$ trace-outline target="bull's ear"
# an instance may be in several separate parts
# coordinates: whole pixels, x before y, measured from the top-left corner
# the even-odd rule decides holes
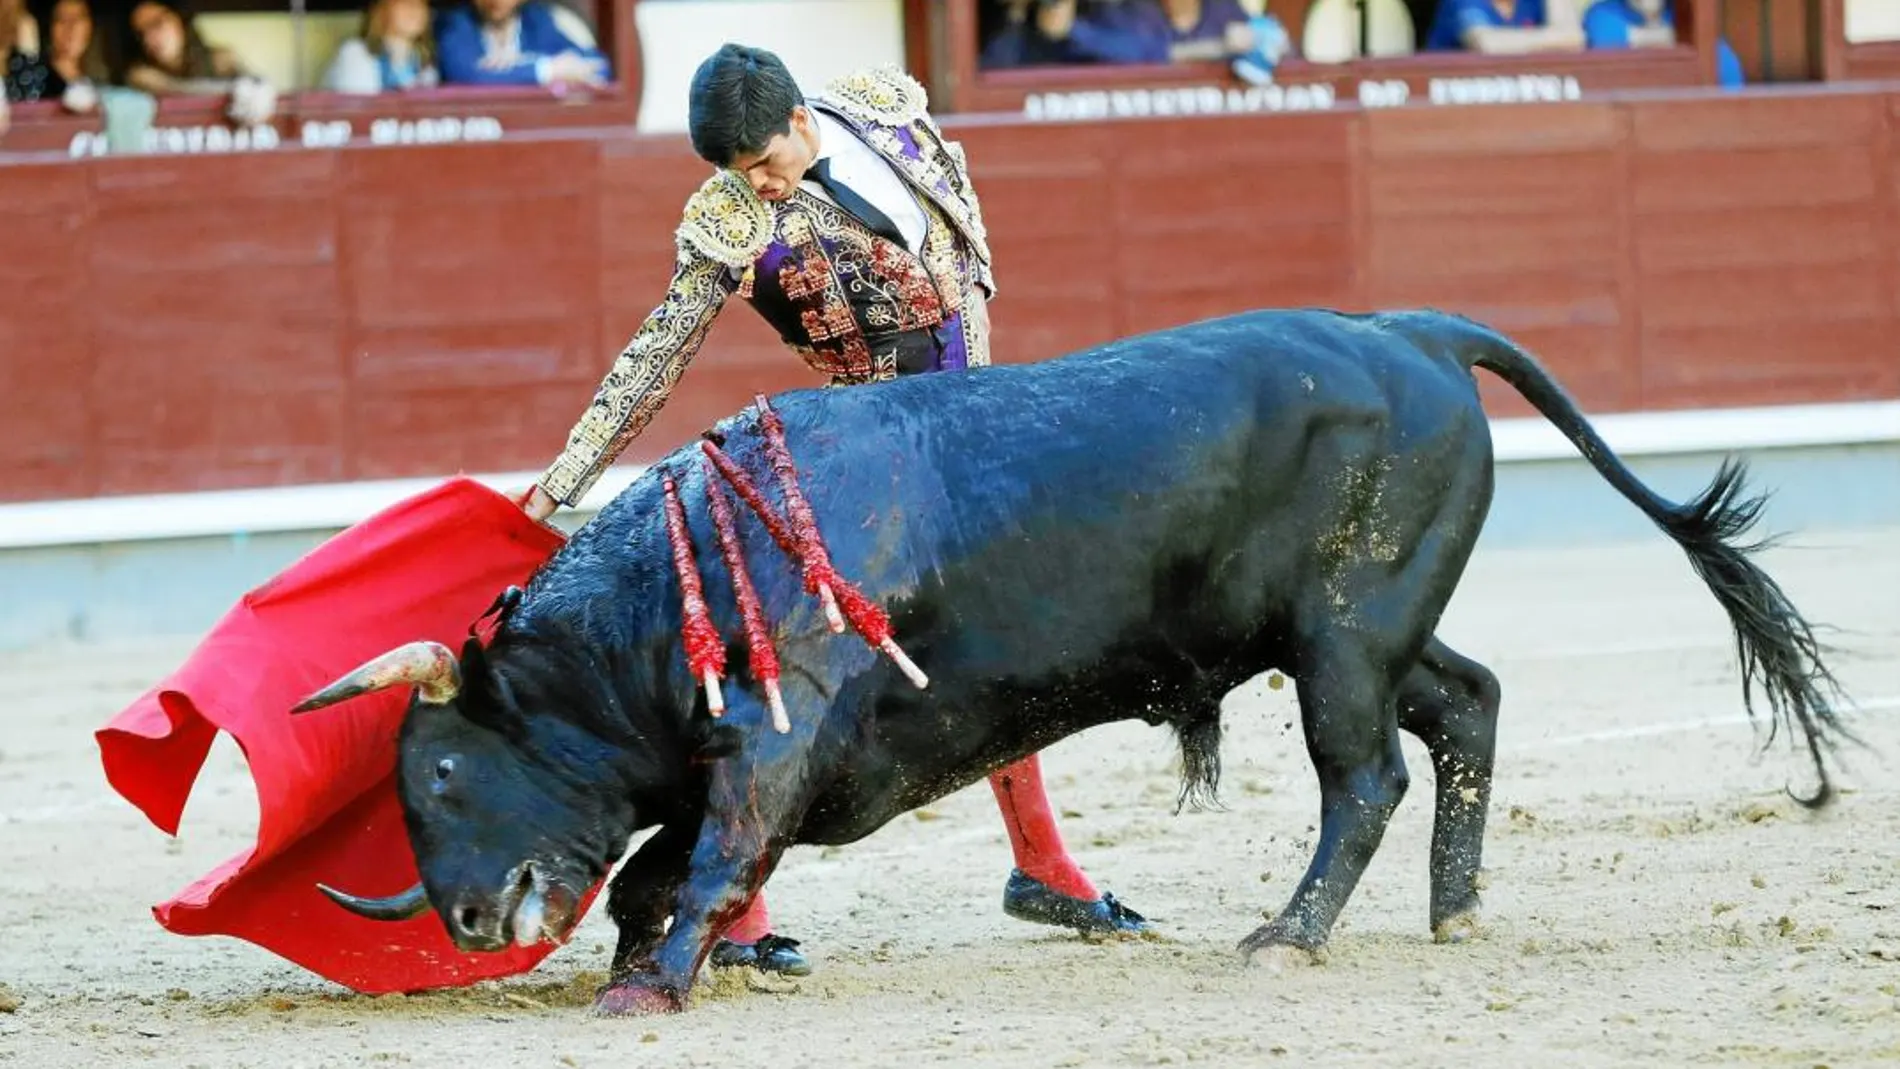
[[[471,625],[469,634],[471,638],[477,636],[482,624],[493,619],[493,631],[499,631],[506,623],[509,617],[519,605],[523,597],[523,591],[519,586],[509,585],[500,592],[494,601]]]
[[[470,623],[467,635],[468,640],[486,639],[493,640],[504,628],[513,612],[519,607],[524,595],[520,586],[510,585],[502,590],[488,608]]]

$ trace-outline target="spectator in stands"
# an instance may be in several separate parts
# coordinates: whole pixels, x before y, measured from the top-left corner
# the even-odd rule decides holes
[[[360,37],[348,39],[340,45],[321,83],[325,89],[345,93],[368,94],[434,86],[440,80],[435,62],[435,50],[428,0],[371,0],[364,11]]]
[[[1253,34],[1249,24],[1253,16],[1239,0],[1160,0],[1156,8],[1166,26],[1170,43],[1169,56],[1174,61],[1223,59],[1249,51],[1253,46]]]
[[[1429,30],[1425,47],[1429,50],[1463,50],[1493,54],[1520,54],[1533,52],[1582,50],[1585,41],[1570,0],[1440,0]]]
[[[34,14],[44,29],[42,58],[47,68],[47,98],[58,98],[68,111],[89,112],[98,106],[98,87],[109,84],[110,80],[88,0],[52,0],[38,4]]]
[[[44,99],[47,95],[48,71],[39,54],[37,23],[26,10],[24,0],[0,0],[0,49],[4,49],[4,99],[10,102],[29,102]]]
[[[124,79],[125,85],[158,96],[189,95],[230,95],[229,116],[242,126],[268,121],[275,109],[275,91],[259,77],[249,71],[231,50],[207,45],[177,0],[137,0],[128,13],[131,55]]]
[[[1165,21],[1152,0],[1004,0],[1002,7],[1004,26],[990,38],[980,59],[984,68],[1109,63],[1166,63],[1169,58],[1169,38]]]
[[[1169,42],[1169,59],[1174,62],[1229,60],[1236,74],[1256,85],[1271,81],[1273,68],[1292,50],[1291,42],[1278,20],[1268,17],[1264,0],[1161,0],[1152,9]],[[1142,6],[1149,6],[1149,0],[1141,0]]]
[[[1256,67],[1270,68],[1287,49],[1283,34],[1265,50],[1255,27],[1265,25],[1263,4],[1252,0],[1067,0],[1004,0],[1000,13],[1005,25],[986,45],[982,61],[985,67],[1103,63],[1154,63],[1249,58]]]
[[[588,86],[597,88],[607,84],[608,68],[607,58],[590,42],[579,41],[560,25],[550,0],[470,0],[443,13],[435,32],[443,82],[500,85]]]
[[[1593,49],[1672,47],[1678,42],[1673,20],[1673,6],[1670,0],[1596,0],[1584,13],[1582,27],[1587,47]],[[1718,82],[1724,86],[1740,87],[1745,81],[1739,58],[1725,39],[1717,39]]]

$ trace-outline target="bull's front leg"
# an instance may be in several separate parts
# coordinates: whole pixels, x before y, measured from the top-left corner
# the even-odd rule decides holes
[[[791,734],[781,735],[770,726],[769,714],[749,701],[732,700],[725,720],[745,733],[738,751],[716,760],[710,775],[704,817],[693,838],[671,912],[672,924],[655,946],[625,962],[617,960],[615,973],[595,1001],[595,1011],[610,1015],[676,1012],[683,1009],[696,976],[720,935],[744,912],[772,873],[809,803],[811,741],[817,729],[815,712],[802,719],[799,712],[823,709],[819,702],[794,702],[792,686],[785,688],[793,726]]]
[[[610,968],[610,984],[630,976],[636,964],[650,958],[664,935],[664,923],[671,914],[680,888],[688,877],[690,858],[701,827],[697,822],[679,821],[664,825],[629,858],[611,884],[608,905],[610,916],[618,928],[618,940]]]

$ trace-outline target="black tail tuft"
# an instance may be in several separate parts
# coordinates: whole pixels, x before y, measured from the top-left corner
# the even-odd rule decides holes
[[[1726,459],[1709,486],[1691,502],[1657,509],[1651,516],[1680,545],[1731,621],[1743,676],[1743,703],[1753,718],[1757,692],[1765,696],[1771,714],[1763,749],[1772,743],[1783,725],[1793,739],[1797,728],[1821,784],[1810,798],[1789,793],[1810,810],[1825,807],[1836,795],[1825,757],[1836,752],[1841,740],[1859,743],[1838,719],[1832,704],[1842,696],[1841,688],[1821,658],[1827,649],[1776,582],[1748,558],[1772,543],[1771,538],[1743,545],[1739,540],[1758,520],[1767,496],[1747,494],[1745,463]]]
[[[1645,486],[1612,451],[1556,380],[1527,352],[1494,331],[1461,318],[1449,330],[1469,365],[1486,368],[1507,381],[1577,447],[1583,457],[1617,490],[1679,544],[1732,623],[1742,670],[1744,704],[1753,719],[1757,690],[1766,697],[1771,713],[1764,750],[1785,724],[1792,739],[1797,728],[1821,783],[1817,792],[1807,799],[1794,795],[1805,807],[1821,808],[1836,795],[1825,757],[1837,752],[1840,740],[1861,744],[1840,722],[1831,702],[1842,697],[1841,689],[1821,658],[1826,649],[1777,583],[1748,558],[1770,541],[1744,544],[1739,541],[1758,520],[1767,497],[1745,493],[1746,464],[1732,459],[1725,461],[1707,489],[1687,504],[1670,503]]]
[[[1221,772],[1220,750],[1222,731],[1219,706],[1216,702],[1207,714],[1175,721],[1174,725],[1181,751],[1182,765],[1182,778],[1175,811],[1179,813],[1183,807],[1201,810],[1224,808],[1218,797],[1218,789]]]

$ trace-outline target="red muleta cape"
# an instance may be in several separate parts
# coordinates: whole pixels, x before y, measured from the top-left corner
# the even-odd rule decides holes
[[[164,832],[175,836],[186,800],[218,730],[228,731],[245,754],[258,792],[260,815],[256,844],[152,909],[159,924],[178,935],[235,935],[357,992],[380,993],[460,985],[529,970],[555,949],[549,943],[484,955],[456,951],[433,911],[399,923],[355,917],[316,890],[318,881],[361,895],[389,895],[414,884],[418,875],[395,792],[396,737],[410,688],[391,689],[292,718],[294,703],[368,659],[405,642],[430,638],[458,650],[473,624],[508,584],[521,584],[564,543],[562,533],[533,521],[508,497],[460,476],[386,509],[333,537],[239,602],[209,633],[184,664],[95,733],[108,782]],[[595,886],[580,903],[583,914],[601,888]]]

